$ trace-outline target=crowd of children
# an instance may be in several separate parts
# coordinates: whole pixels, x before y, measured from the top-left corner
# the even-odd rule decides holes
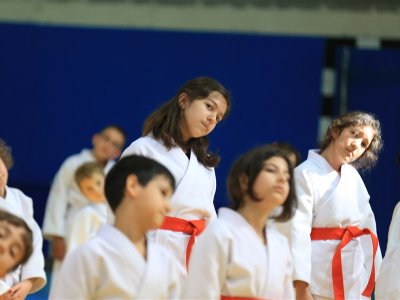
[[[171,99],[163,104],[145,120],[141,137],[133,142],[122,152],[126,137],[123,130],[115,125],[108,126],[92,137],[93,147],[67,159],[55,176],[48,199],[43,227],[43,236],[52,242],[52,253],[55,263],[49,299],[221,299],[225,300],[276,299],[368,299],[372,297],[376,281],[375,299],[399,299],[400,284],[396,276],[399,272],[400,250],[399,235],[400,209],[396,207],[390,228],[386,255],[382,262],[374,215],[369,202],[369,194],[358,171],[373,167],[383,146],[380,124],[373,114],[357,111],[343,114],[332,121],[319,149],[309,150],[307,159],[302,164],[299,152],[290,143],[276,142],[250,149],[233,163],[227,179],[227,187],[231,202],[230,208],[220,208],[217,214],[213,204],[216,187],[215,169],[221,158],[208,150],[208,135],[229,112],[231,104],[228,89],[210,77],[200,77],[187,81]],[[0,254],[0,299],[22,299],[46,285],[42,247],[42,233],[33,216],[32,200],[17,189],[7,187],[8,172],[12,164],[10,148],[0,139]]]

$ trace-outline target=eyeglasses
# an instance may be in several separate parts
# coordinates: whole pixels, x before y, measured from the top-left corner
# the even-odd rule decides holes
[[[113,141],[110,137],[105,134],[100,134],[100,135],[102,138],[106,143],[110,143],[113,147],[117,149],[121,149],[123,145],[122,145],[118,142],[117,141]]]

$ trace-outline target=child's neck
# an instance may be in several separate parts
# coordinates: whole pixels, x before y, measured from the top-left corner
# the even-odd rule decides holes
[[[131,222],[132,218],[127,219],[121,218],[116,215],[116,218],[114,226],[126,235],[128,239],[132,242],[140,254],[146,259],[147,257],[147,244],[146,233]]]
[[[270,213],[261,212],[250,205],[245,205],[237,210],[237,211],[250,225],[255,231],[258,236],[265,245],[267,242],[265,235],[265,228],[268,220],[269,214]]]

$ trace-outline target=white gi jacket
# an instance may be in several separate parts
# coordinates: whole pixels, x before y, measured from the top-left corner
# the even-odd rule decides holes
[[[24,219],[27,224],[33,233],[33,252],[30,258],[25,264],[21,265],[14,271],[7,274],[3,280],[11,287],[24,280],[32,278],[37,278],[36,283],[32,286],[31,293],[33,293],[43,288],[47,281],[44,269],[44,258],[42,250],[43,239],[40,228],[34,218],[33,213],[33,206],[32,199],[25,195],[24,193],[17,189],[6,186],[6,195],[5,199],[0,196],[0,207]]]
[[[107,207],[105,203],[90,203],[84,207],[79,210],[75,215],[71,221],[68,227],[67,237],[66,241],[67,247],[67,254],[71,252],[79,246],[88,240],[94,237],[101,226],[107,222]]]
[[[178,298],[180,291],[177,268],[177,264],[168,251],[159,246],[148,242],[147,249],[147,260],[139,253],[133,243],[119,230],[109,225],[103,225],[96,236],[78,248],[67,256],[61,268],[60,273],[50,294],[49,299],[138,299],[174,299]]]
[[[386,253],[388,253],[395,248],[400,244],[400,202],[398,202],[394,209],[389,229],[387,246],[386,251]]]
[[[332,260],[333,254],[340,242],[339,240],[323,240],[311,241],[310,235],[312,227],[324,227],[343,228],[349,226],[357,226],[361,228],[367,228],[376,233],[376,225],[374,216],[369,203],[369,195],[359,174],[351,165],[346,164],[342,165],[340,176],[327,161],[314,150],[310,150],[306,161],[296,168],[294,174],[299,205],[294,217],[291,221],[291,246],[295,269],[294,280],[301,280],[309,283],[311,293],[316,295],[333,298],[332,273]],[[345,295],[347,299],[362,299],[361,295],[368,282],[372,264],[372,245],[370,236],[366,235],[352,240],[349,244],[342,249],[342,261]],[[378,248],[375,261],[376,277],[382,259],[380,248]]]
[[[213,222],[199,238],[196,247],[192,253],[189,265],[189,269],[182,295],[182,299],[220,299],[221,295],[227,296],[263,298],[272,299],[294,299],[294,294],[292,280],[293,265],[289,247],[286,238],[273,228],[268,227],[265,232],[267,245],[264,245],[250,224],[239,214],[233,210],[221,207],[217,221]]]
[[[151,158],[166,166],[174,176],[176,183],[176,189],[170,200],[171,210],[168,216],[189,220],[205,219],[207,224],[211,220],[216,220],[216,213],[213,201],[216,188],[216,182],[215,173],[213,168],[207,168],[200,163],[192,150],[189,160],[180,147],[174,147],[169,150],[164,146],[163,142],[155,139],[152,135],[139,138],[135,141],[123,152],[121,158],[131,154],[142,155]],[[167,230],[157,230],[150,233],[149,237],[159,244],[163,245],[175,254],[182,267],[182,272],[186,274],[186,247],[190,236],[180,232],[175,232]]]
[[[375,291],[375,300],[398,300],[400,297],[400,243],[394,248],[390,250],[392,251],[387,251],[381,265],[380,272],[376,282]]]
[[[47,201],[44,219],[42,229],[44,236],[49,236],[51,235],[64,237],[66,236],[68,220],[72,218],[75,213],[89,202],[80,192],[78,187],[74,179],[75,172],[78,167],[84,163],[94,161],[96,160],[91,151],[86,149],[84,149],[78,154],[73,155],[66,159],[61,166],[54,178]],[[114,161],[109,161],[105,169],[109,169],[109,164],[114,164]]]

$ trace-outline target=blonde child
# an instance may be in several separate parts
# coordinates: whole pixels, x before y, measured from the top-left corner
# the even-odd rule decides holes
[[[107,219],[107,209],[104,191],[104,186],[105,176],[103,166],[96,162],[88,162],[81,165],[75,172],[75,180],[81,192],[88,199],[88,204],[78,211],[69,223],[67,235],[67,253],[69,253],[80,245],[94,236],[102,224],[106,223]]]
[[[369,194],[357,170],[370,168],[377,160],[378,154],[382,146],[380,123],[372,114],[356,111],[347,113],[334,119],[331,123],[319,150],[310,150],[306,161],[299,165],[295,170],[296,190],[299,202],[299,206],[291,222],[291,246],[294,263],[294,281],[297,299],[368,299],[372,293],[375,281],[375,274],[379,269],[381,258],[376,231],[375,219],[369,203]]]
[[[268,219],[275,208],[279,206],[283,208],[279,216],[274,217],[279,221],[287,220],[292,216],[296,202],[293,179],[293,168],[284,151],[271,145],[256,148],[242,155],[233,165],[228,177],[228,191],[233,204],[231,209],[222,207],[219,211],[218,220],[209,226],[200,238],[193,252],[189,266],[188,274],[182,299],[293,299],[292,272],[292,261],[288,244],[285,237],[277,232],[273,227],[267,226]]]
[[[111,169],[106,178],[105,191],[108,202],[115,215],[115,222],[113,226],[106,224],[101,227],[96,236],[78,248],[67,256],[60,271],[60,276],[50,294],[50,299],[168,299],[177,298],[179,294],[179,286],[177,264],[167,250],[148,241],[146,237],[146,231],[160,227],[166,214],[169,210],[169,200],[174,190],[175,181],[172,175],[164,166],[149,158],[133,155],[122,159]]]
[[[24,299],[29,293],[33,293],[41,289],[46,283],[46,275],[44,269],[44,257],[42,251],[43,238],[39,227],[33,216],[33,206],[32,199],[28,197],[18,189],[7,186],[8,178],[8,171],[12,166],[13,162],[11,150],[1,138],[0,141],[0,209],[4,209],[24,219],[27,224],[33,233],[33,250],[32,254],[27,261],[19,265],[17,269],[12,272],[7,273],[2,280],[11,287],[7,294],[5,295],[5,299]]]
[[[134,142],[123,152],[122,157],[131,154],[140,154],[154,159],[165,165],[173,174],[177,184],[176,191],[171,199],[171,210],[161,228],[151,233],[151,239],[157,243],[166,247],[171,250],[180,263],[182,276],[185,275],[192,247],[195,241],[195,237],[201,233],[209,222],[216,219],[216,214],[213,202],[216,189],[216,181],[214,167],[219,163],[220,159],[217,155],[208,151],[208,135],[226,115],[230,109],[229,93],[222,85],[212,78],[202,77],[187,81],[172,99],[164,104],[154,112],[145,120],[143,128],[143,136]]]

